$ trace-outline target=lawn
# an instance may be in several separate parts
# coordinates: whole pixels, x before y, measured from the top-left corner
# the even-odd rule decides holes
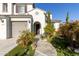
[[[52,39],[54,40],[50,43],[56,48],[57,54],[59,56],[79,56],[79,53],[75,53],[74,51],[70,50],[67,48],[68,42],[68,40],[67,39],[63,39],[55,38],[57,39]]]
[[[33,56],[35,51],[34,49],[33,51],[31,46],[28,46],[25,53],[25,49],[23,48],[19,45],[17,46],[11,50],[11,51],[4,55],[7,56]]]

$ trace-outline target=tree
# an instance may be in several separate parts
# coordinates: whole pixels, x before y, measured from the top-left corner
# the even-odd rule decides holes
[[[69,23],[69,13],[67,11],[66,22],[67,23]]]

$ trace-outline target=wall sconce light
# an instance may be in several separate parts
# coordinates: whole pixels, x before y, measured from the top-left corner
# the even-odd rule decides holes
[[[3,24],[4,22],[4,20],[0,19]]]

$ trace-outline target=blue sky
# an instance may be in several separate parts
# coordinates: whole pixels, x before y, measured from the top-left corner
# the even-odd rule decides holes
[[[36,3],[35,6],[42,9],[46,11],[51,11],[51,12],[53,16],[52,15],[53,19],[60,20],[63,22],[64,22],[66,18],[67,12],[69,12],[70,21],[75,20],[79,20],[79,3]]]

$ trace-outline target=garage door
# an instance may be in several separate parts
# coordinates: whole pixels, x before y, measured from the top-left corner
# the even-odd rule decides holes
[[[27,24],[26,20],[25,22],[21,22],[13,21],[12,24],[12,37],[18,37],[20,33],[24,30],[26,30]]]

